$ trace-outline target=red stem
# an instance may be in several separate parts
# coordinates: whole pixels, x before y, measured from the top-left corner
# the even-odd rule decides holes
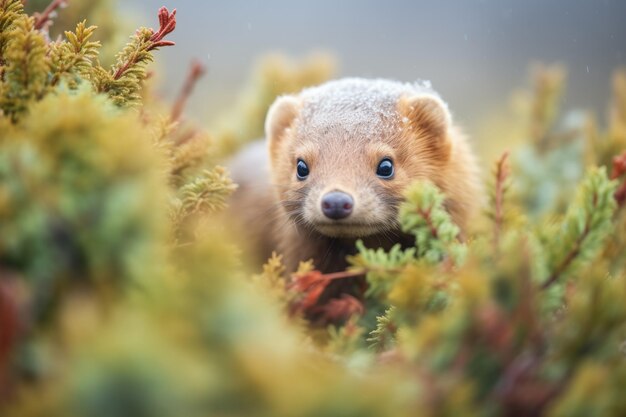
[[[329,280],[341,279],[355,277],[363,275],[367,273],[367,269],[358,269],[354,270],[342,271],[339,272],[324,274],[321,275],[324,279]]]
[[[420,208],[418,208],[417,212],[423,217],[427,224],[427,225],[430,229],[431,234],[436,240],[438,237],[438,231],[434,224],[433,223],[431,217],[431,213],[432,207],[427,210],[423,210]]]
[[[67,6],[67,0],[53,0],[40,15],[38,12],[35,16],[36,18],[34,26],[36,30],[40,30],[51,20],[51,16],[58,8]]]
[[[619,178],[626,173],[626,151],[620,155],[613,157],[613,167],[611,175],[611,179],[614,180]],[[622,183],[614,193],[614,197],[617,202],[619,207],[623,207],[626,202],[626,177]]]
[[[504,152],[496,165],[495,201],[494,235],[494,247],[498,252],[503,219],[504,185],[509,173],[507,161],[508,156],[508,152]]]
[[[113,78],[116,80],[120,79],[123,75],[136,61],[136,55],[133,55],[125,64],[116,71]]]
[[[172,121],[178,121],[182,115],[189,98],[193,92],[194,88],[198,81],[206,72],[206,68],[203,64],[196,60],[194,60],[191,64],[185,83],[173,107],[171,117]]]

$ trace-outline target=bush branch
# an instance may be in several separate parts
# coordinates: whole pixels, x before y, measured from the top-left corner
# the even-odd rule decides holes
[[[505,189],[505,183],[510,173],[507,159],[509,155],[508,152],[504,152],[496,164],[495,178],[494,213],[494,248],[496,252],[498,252],[504,215],[503,208]]]
[[[571,250],[567,254],[560,264],[554,270],[541,287],[542,289],[546,289],[553,285],[560,278],[562,274],[576,258],[580,253],[581,248],[585,240],[588,236],[591,230],[592,213],[590,210],[585,217],[585,225],[583,230],[576,240]],[[598,196],[596,192],[593,197],[593,206],[597,207]]]
[[[186,80],[173,107],[171,117],[172,121],[177,121],[181,118],[189,98],[191,95],[198,81],[206,72],[206,67],[201,62],[194,60],[191,64]]]
[[[619,179],[622,175],[626,174],[626,151],[620,155],[613,157],[613,165],[612,172],[610,177],[613,181]],[[614,194],[614,196],[619,208],[623,207],[626,202],[626,177],[624,180],[618,187]]]
[[[36,30],[40,30],[44,28],[48,24],[49,24],[57,9],[66,7],[68,3],[68,0],[53,0],[46,8],[42,13],[35,13],[35,23],[34,27]]]
[[[127,60],[116,70],[113,76],[113,80],[118,80],[123,77],[127,71],[140,61],[143,52],[149,52],[162,47],[175,45],[175,42],[163,40],[165,36],[174,31],[176,27],[176,8],[170,13],[166,7],[162,7],[159,11],[159,19],[160,27],[158,31],[156,32],[151,28],[152,34],[147,42],[140,42],[139,49],[129,56]]]

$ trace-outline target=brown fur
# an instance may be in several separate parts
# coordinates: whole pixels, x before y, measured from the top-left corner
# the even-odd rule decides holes
[[[318,269],[324,272],[333,272],[346,268],[345,256],[355,254],[355,241],[360,238],[369,247],[390,248],[395,242],[407,246],[414,244],[414,239],[400,232],[396,217],[403,190],[415,179],[431,180],[447,194],[446,206],[454,220],[464,231],[481,198],[476,161],[465,137],[453,123],[446,105],[430,87],[382,80],[344,79],[303,91],[300,95],[279,97],[269,111],[266,122],[268,162],[258,143],[238,157],[232,167],[235,181],[241,184],[233,203],[237,215],[244,219],[247,231],[265,258],[273,248],[283,253],[288,270],[293,271],[301,260],[313,259]],[[347,219],[331,220],[324,217],[320,208],[321,196],[330,191],[342,191],[354,197],[354,211]],[[378,178],[375,173],[378,164],[384,157],[393,159],[395,172],[393,178],[388,180]],[[304,181],[296,179],[296,165],[298,158],[305,160],[311,173]]]

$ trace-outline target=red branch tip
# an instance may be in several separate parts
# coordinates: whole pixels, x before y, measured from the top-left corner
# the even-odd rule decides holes
[[[611,175],[611,179],[615,180],[619,178],[626,173],[626,151],[620,155],[613,157],[613,167]],[[622,207],[626,202],[626,177],[620,186],[619,186],[614,195],[615,198],[619,206]]]
[[[174,9],[171,14],[166,7],[161,7],[158,14],[160,27],[158,32],[155,33],[153,29],[149,29],[152,33],[148,43],[145,45],[142,44],[142,48],[147,48],[144,50],[151,51],[161,47],[175,45],[175,42],[163,40],[165,36],[174,31],[176,27],[176,9]],[[135,53],[129,60],[118,68],[113,77],[116,80],[120,79],[129,69],[133,65],[137,62],[137,56]]]
[[[163,40],[166,36],[175,30],[176,26],[176,8],[170,13],[166,7],[161,7],[158,14],[160,27],[158,31],[151,36],[150,40],[153,44],[150,46],[149,50],[161,47],[167,46],[171,46],[175,45],[175,42]]]

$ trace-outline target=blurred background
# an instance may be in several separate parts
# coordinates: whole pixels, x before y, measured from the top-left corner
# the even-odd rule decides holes
[[[529,68],[535,61],[564,64],[568,71],[568,84],[563,104],[566,109],[580,108],[594,111],[603,123],[610,87],[609,79],[613,70],[626,64],[626,2],[615,0],[528,0],[523,2],[508,0],[477,0],[423,1],[397,0],[384,2],[367,0],[296,2],[288,0],[237,0],[225,2],[190,0],[127,0],[120,5],[145,26],[154,26],[154,11],[162,5],[178,9],[179,26],[172,37],[177,43],[177,48],[167,48],[160,52],[158,62],[162,66],[159,78],[159,87],[166,98],[172,98],[181,85],[190,60],[196,57],[208,64],[209,73],[199,85],[190,105],[191,114],[208,124],[235,101],[236,94],[247,79],[256,60],[269,52],[278,51],[298,58],[316,50],[329,51],[337,58],[340,76],[386,77],[406,81],[428,79],[449,103],[457,118],[475,137],[479,134],[481,123],[507,106],[513,90],[528,85]]]

